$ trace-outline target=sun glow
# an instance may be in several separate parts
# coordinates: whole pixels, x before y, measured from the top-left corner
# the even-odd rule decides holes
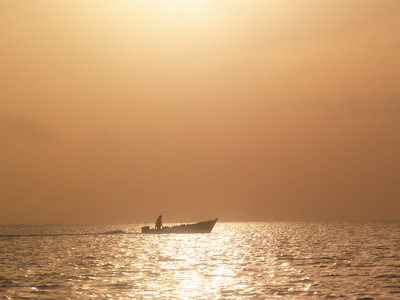
[[[154,3],[153,4],[163,8],[166,10],[171,10],[183,12],[193,10],[199,9],[205,6],[210,1],[198,0],[190,0],[192,1],[184,0],[154,0],[150,2]]]
[[[156,17],[153,21],[158,21],[167,18],[177,21],[181,19],[186,19],[199,18],[204,16],[204,14],[217,4],[209,0],[148,0],[146,1],[126,1],[118,2],[119,9],[121,9],[125,12],[129,11],[134,13],[140,12],[143,17],[151,18]],[[114,2],[113,4],[115,8]]]

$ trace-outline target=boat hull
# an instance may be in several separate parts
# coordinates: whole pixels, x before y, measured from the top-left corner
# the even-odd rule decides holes
[[[204,233],[210,233],[218,220],[218,217],[217,219],[191,224],[186,224],[178,225],[171,227],[167,227],[167,226],[160,229],[152,229],[151,230],[149,226],[143,227],[141,229],[142,233],[147,234],[177,234]]]

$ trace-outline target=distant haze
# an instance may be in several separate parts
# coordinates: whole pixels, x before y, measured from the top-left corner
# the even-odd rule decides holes
[[[154,222],[159,213],[164,216],[164,222],[191,222],[219,217],[223,221],[400,220],[400,1],[384,0],[327,0],[259,0],[239,1],[205,0],[25,1],[1,0],[0,9],[0,224],[85,223],[113,223]]]

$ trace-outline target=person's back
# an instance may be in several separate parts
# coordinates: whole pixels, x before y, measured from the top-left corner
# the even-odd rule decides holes
[[[157,218],[155,226],[157,230],[158,229],[161,229],[163,227],[162,222],[162,215],[161,215]]]

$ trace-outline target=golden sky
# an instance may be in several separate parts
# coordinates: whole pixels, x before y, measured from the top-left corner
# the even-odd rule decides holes
[[[1,0],[0,9],[0,224],[62,223],[153,222],[159,214],[164,214],[164,222],[198,221],[218,217],[223,221],[366,220],[400,219],[400,1],[392,0],[245,0],[203,0],[27,1]]]

